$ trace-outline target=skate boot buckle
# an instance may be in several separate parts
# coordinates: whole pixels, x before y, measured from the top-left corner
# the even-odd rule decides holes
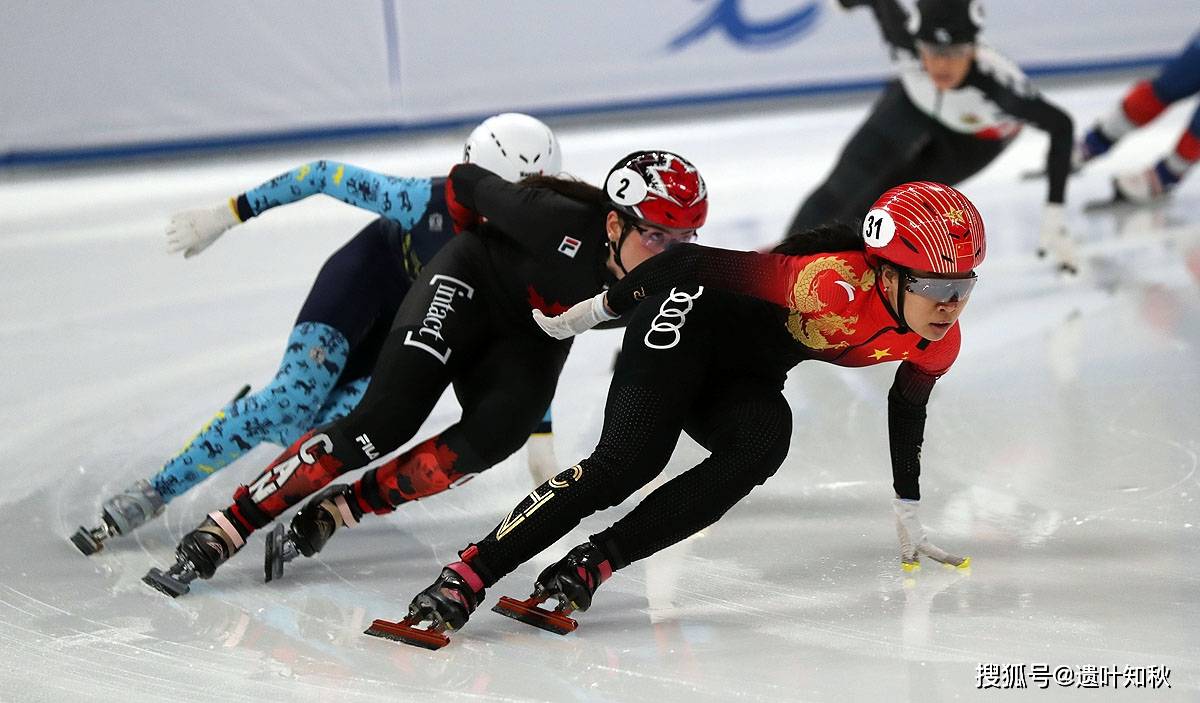
[[[397,622],[388,621],[380,619],[374,620],[371,626],[365,630],[364,634],[393,640],[414,646],[432,650],[437,650],[449,644],[449,639],[443,632],[448,626],[443,622],[434,622],[427,628],[414,627],[423,621],[411,616]]]
[[[561,603],[552,611],[537,607],[548,598],[534,595],[523,601],[508,597],[503,595],[491,610],[502,615],[556,634],[565,635],[575,630],[578,625],[576,620],[566,617],[575,609]]]

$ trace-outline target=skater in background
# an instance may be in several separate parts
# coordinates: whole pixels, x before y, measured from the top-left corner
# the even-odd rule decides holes
[[[1182,52],[1163,67],[1156,79],[1137,82],[1112,111],[1100,118],[1075,147],[1075,165],[1079,167],[1108,152],[1110,148],[1127,134],[1151,122],[1171,104],[1200,92],[1200,34],[1196,34]],[[1120,173],[1113,178],[1113,201],[1143,204],[1158,201],[1170,193],[1200,158],[1200,107],[1196,108],[1187,127],[1172,150],[1149,168]]]
[[[175,564],[165,573],[153,568],[145,581],[173,597],[185,592],[194,577],[207,578],[245,544],[246,537],[307,497],[320,490],[293,518],[286,546],[268,540],[268,555],[316,554],[339,527],[355,525],[364,513],[385,514],[405,503],[439,493],[498,463],[520,447],[540,421],[551,399],[571,344],[545,336],[528,316],[531,307],[553,315],[582,300],[589,299],[673,243],[691,242],[707,216],[707,193],[699,173],[689,162],[674,153],[641,151],[621,159],[608,174],[606,190],[569,179],[542,177],[513,184],[470,162],[454,168],[445,189],[451,210],[485,219],[449,242],[423,270],[398,311],[361,402],[349,415],[301,436],[254,480],[236,490],[232,505],[213,513],[178,544]],[[460,422],[367,472],[355,484],[325,487],[335,478],[391,453],[412,438],[450,383],[464,408]]]
[[[888,84],[865,121],[848,141],[828,178],[802,203],[787,232],[794,234],[824,223],[852,220],[860,215],[880,192],[900,183],[922,179],[956,185],[988,166],[1013,140],[1025,121],[1050,135],[1050,146],[1046,159],[1048,194],[1040,226],[1039,254],[1050,252],[1061,270],[1073,272],[1077,267],[1074,248],[1065,228],[1063,206],[1071,162],[1073,127],[1069,115],[1040,96],[1017,65],[977,39],[983,22],[980,0],[918,0],[911,17],[896,0],[838,0],[844,8],[871,7],[899,68],[900,76]]]
[[[671,545],[709,525],[776,471],[788,452],[793,420],[781,391],[787,371],[804,358],[853,367],[900,361],[887,403],[896,519],[902,566],[915,569],[922,555],[962,568],[970,563],[931,544],[919,520],[919,473],[927,401],[936,380],[950,369],[960,349],[958,319],[976,281],[975,269],[985,257],[984,224],[971,201],[950,186],[921,182],[899,186],[882,195],[866,215],[861,236],[847,224],[836,224],[790,236],[771,255],[681,245],[645,265],[603,293],[549,320],[537,310],[533,315],[551,336],[567,338],[634,307],[608,397],[602,434],[592,455],[532,491],[480,542],[469,545],[411,605],[408,618],[400,623],[376,622],[368,632],[436,649],[447,641],[438,630],[461,628],[491,585],[573,529],[586,515],[617,505],[663,470],[683,429],[712,453],[707,459],[654,490],[627,515],[574,549],[539,575],[530,601],[503,600],[498,612],[563,633],[574,628],[564,612],[588,609],[597,587],[615,571]],[[552,614],[535,607],[548,597],[560,601],[559,611]],[[412,626],[430,620],[433,632]]]
[[[226,231],[273,208],[322,193],[380,215],[330,257],[319,272],[286,343],[284,356],[272,381],[252,394],[237,398],[222,409],[152,478],[142,480],[103,502],[99,528],[81,528],[71,539],[86,555],[99,550],[110,536],[125,535],[161,512],[165,505],[264,441],[289,446],[307,430],[346,415],[360,400],[397,310],[421,270],[454,235],[453,217],[445,191],[447,178],[399,178],[324,159],[306,164],[212,207],[174,214],[167,231],[168,249],[191,258],[208,247]],[[465,144],[464,160],[478,164],[513,182],[529,176],[558,174],[562,167],[559,147],[550,127],[528,115],[508,113],[488,118],[471,132]],[[549,475],[543,464],[553,465],[548,408],[545,421],[531,447],[531,470],[539,483]]]

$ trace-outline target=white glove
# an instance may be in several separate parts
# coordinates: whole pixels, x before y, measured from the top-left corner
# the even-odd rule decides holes
[[[919,501],[894,498],[892,502],[896,520],[896,529],[900,544],[901,563],[904,571],[910,572],[920,568],[919,557],[925,555],[936,561],[961,569],[970,568],[970,558],[953,555],[929,542],[923,526],[918,517]]]
[[[545,333],[556,339],[566,339],[588,330],[605,321],[619,317],[609,311],[605,302],[605,293],[602,292],[592,298],[579,302],[560,315],[548,317],[535,308],[532,312],[534,320]]]
[[[186,259],[199,253],[209,246],[223,233],[240,222],[230,200],[213,207],[183,211],[171,216],[166,232],[168,253],[183,252]]]
[[[1072,274],[1078,273],[1078,260],[1074,244],[1066,227],[1064,206],[1059,203],[1046,203],[1043,209],[1040,230],[1039,244],[1037,253],[1039,257],[1051,256],[1060,270]]]

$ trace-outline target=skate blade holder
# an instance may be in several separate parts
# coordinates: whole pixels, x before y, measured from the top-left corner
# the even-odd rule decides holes
[[[269,582],[282,578],[284,571],[284,564],[294,558],[297,553],[294,549],[289,551],[285,533],[285,529],[282,523],[276,524],[267,536],[264,554],[264,582]]]
[[[365,630],[364,634],[393,640],[414,646],[432,650],[437,650],[449,644],[449,637],[442,632],[447,626],[434,624],[426,628],[414,627],[422,621],[409,617],[397,622],[377,619]]]
[[[175,578],[156,567],[152,567],[147,574],[143,577],[142,581],[162,593],[173,598],[176,598],[191,591],[188,583]]]
[[[578,622],[567,616],[574,610],[561,604],[553,610],[548,610],[537,606],[547,599],[534,596],[522,601],[503,595],[491,610],[502,615],[559,635],[566,635],[574,631],[578,626]]]
[[[103,550],[103,543],[96,538],[94,531],[82,526],[69,538],[72,543],[81,553],[89,556]]]

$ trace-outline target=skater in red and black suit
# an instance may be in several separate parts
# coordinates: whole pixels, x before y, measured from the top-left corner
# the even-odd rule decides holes
[[[900,361],[888,398],[890,442],[901,560],[906,569],[916,568],[922,555],[963,568],[970,562],[930,544],[918,519],[920,458],[927,401],[936,380],[950,369],[960,349],[958,318],[976,281],[975,269],[985,256],[984,226],[974,205],[950,186],[923,182],[902,185],[881,196],[864,218],[861,237],[848,225],[835,225],[792,236],[769,255],[680,245],[641,267],[606,292],[554,318],[533,313],[550,335],[566,339],[612,316],[633,310],[608,397],[601,439],[592,455],[532,491],[483,539],[460,552],[461,560],[446,567],[437,581],[414,599],[405,623],[378,623],[369,632],[431,647],[437,635],[410,626],[431,620],[434,629],[461,628],[491,585],[573,529],[584,516],[620,503],[663,470],[682,430],[712,452],[707,459],[656,489],[626,516],[577,547],[538,576],[533,599],[556,598],[565,610],[587,609],[597,587],[615,571],[675,543],[712,523],[779,468],[789,447],[793,420],[781,390],[786,372],[805,358],[853,367]],[[548,627],[565,629],[561,615],[548,617],[528,603],[501,612]]]
[[[402,302],[361,402],[349,415],[303,435],[256,478],[236,491],[232,505],[215,512],[179,542],[176,564],[166,573],[152,568],[145,581],[170,595],[180,595],[195,576],[206,578],[244,545],[247,536],[338,477],[395,451],[415,434],[447,386],[452,383],[464,412],[459,422],[363,475],[355,484],[331,486],[314,497],[293,519],[290,537],[277,548],[310,556],[320,550],[338,527],[355,524],[364,513],[386,513],[405,503],[439,493],[492,466],[518,450],[544,417],[571,343],[547,337],[529,317],[530,307],[554,315],[596,295],[672,243],[691,242],[707,216],[707,193],[699,172],[685,159],[671,152],[645,151],[629,154],[611,169],[604,190],[576,181],[540,176],[514,184],[472,163],[456,165],[445,188],[454,221],[476,227],[450,240],[425,267]]]

